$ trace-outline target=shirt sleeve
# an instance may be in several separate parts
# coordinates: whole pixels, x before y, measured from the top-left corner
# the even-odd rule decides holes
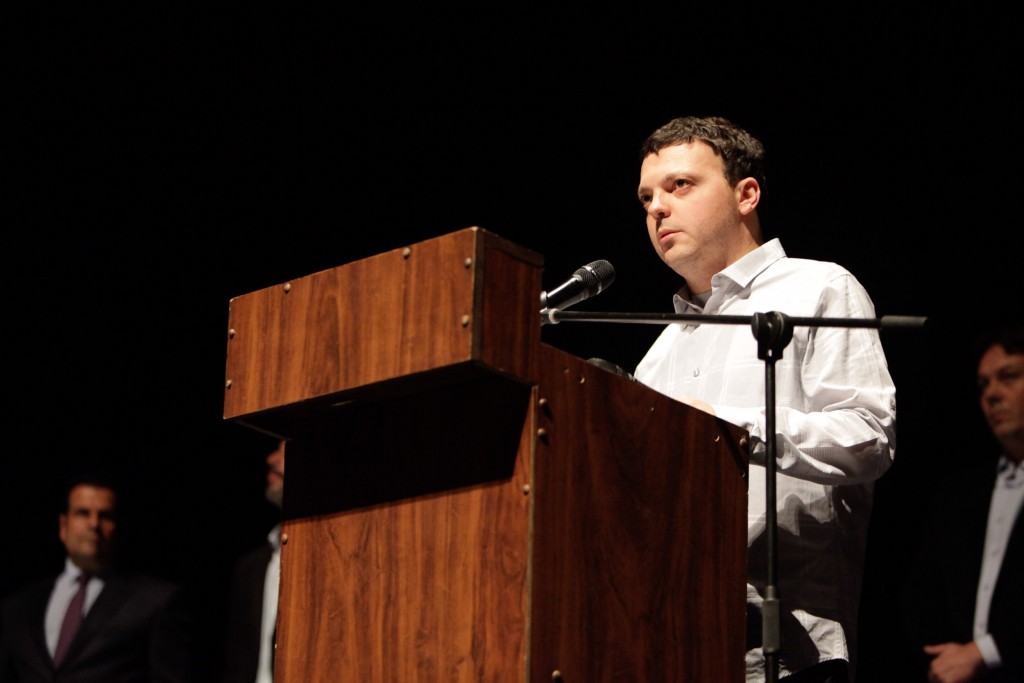
[[[895,390],[877,329],[866,327],[803,326],[794,328],[794,338],[776,362],[776,453],[778,470],[792,476],[826,484],[852,484],[877,480],[891,466],[895,450]],[[853,276],[847,273],[831,280],[821,293],[814,318],[875,319],[873,304],[865,290]],[[713,406],[717,416],[746,428],[752,439],[752,460],[763,464],[765,459],[766,408]]]
[[[987,668],[992,669],[1000,667],[1002,663],[999,653],[994,640],[991,635],[987,635],[975,639],[975,643],[981,654]]]

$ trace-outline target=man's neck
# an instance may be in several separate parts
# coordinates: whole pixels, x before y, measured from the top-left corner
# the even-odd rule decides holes
[[[682,274],[687,283],[690,293],[694,295],[706,293],[710,291],[712,287],[711,283],[714,276],[726,269],[761,246],[761,244],[755,241],[747,233],[744,239],[722,254],[722,259],[714,262],[706,261],[698,261],[694,272]]]
[[[1018,430],[1014,430],[997,436],[997,440],[1004,456],[1017,464],[1024,462],[1024,431]]]

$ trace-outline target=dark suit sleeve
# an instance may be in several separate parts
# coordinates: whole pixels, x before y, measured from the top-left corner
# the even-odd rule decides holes
[[[273,554],[269,544],[264,544],[243,556],[237,563],[232,576],[229,591],[227,626],[224,640],[223,683],[251,683],[256,678],[261,632],[263,592],[267,567]]]
[[[933,490],[922,526],[922,535],[903,588],[901,605],[905,630],[914,649],[913,655],[921,671],[925,671],[931,658],[923,653],[923,645],[950,642],[966,643],[973,640],[973,616],[987,521],[987,514],[994,476],[993,470],[968,470],[940,481]]]
[[[193,683],[198,680],[198,663],[196,653],[195,633],[193,616],[188,604],[186,591],[178,587],[167,587],[168,594],[164,604],[155,617],[149,644],[149,656],[152,683]]]
[[[995,672],[994,681],[1024,681],[1024,528],[1019,512],[1007,546],[991,605],[989,619],[989,630],[995,641],[1003,663],[1002,670]]]
[[[46,680],[51,674],[50,657],[46,647],[43,627],[44,615],[53,579],[49,578],[32,583],[6,598],[0,606],[0,683],[17,683],[27,680]]]
[[[6,623],[6,619],[0,616],[0,683],[15,683],[13,664],[9,646],[5,637],[5,629],[9,628]],[[3,615],[4,607],[0,605],[0,615]]]

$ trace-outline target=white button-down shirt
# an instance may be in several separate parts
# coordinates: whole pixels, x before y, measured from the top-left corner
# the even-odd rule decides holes
[[[261,634],[256,683],[272,683],[274,671],[274,655],[273,651],[276,631],[280,578],[280,559],[281,549],[280,545],[281,525],[279,522],[268,534],[268,541],[272,548],[272,555],[266,569],[264,581],[263,604],[261,626]]]
[[[838,658],[852,660],[867,530],[870,519],[873,483],[890,468],[895,453],[895,392],[877,329],[799,326],[774,364],[777,474],[776,480],[778,591],[782,609],[780,674],[801,670],[818,662]],[[677,399],[692,397],[710,404],[720,418],[749,430],[752,445],[748,498],[748,604],[759,607],[766,581],[765,528],[766,493],[765,468],[766,366],[750,325],[687,322],[668,325],[639,364],[634,375],[640,382]],[[674,300],[677,313],[738,316],[777,312],[787,316],[875,320],[875,310],[867,292],[850,272],[834,263],[788,258],[778,240],[771,240],[716,275],[702,310],[684,288]],[[748,680],[764,680],[764,663],[760,647],[748,651]]]

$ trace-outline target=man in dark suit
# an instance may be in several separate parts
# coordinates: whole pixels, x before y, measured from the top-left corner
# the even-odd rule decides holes
[[[268,533],[266,541],[242,556],[237,563],[232,578],[229,597],[228,625],[225,637],[224,672],[223,683],[269,683],[273,680],[274,656],[280,564],[280,541],[281,525],[279,521]],[[266,499],[280,511],[283,503],[285,460],[285,441],[277,441],[273,449],[266,457]]]
[[[1024,681],[1024,533],[1020,513],[1024,496],[1024,329],[1018,324],[981,340],[976,367],[981,410],[999,447],[999,459],[987,459],[979,466],[967,468],[944,480],[936,490],[927,523],[927,533],[905,591],[906,624],[913,641],[922,649],[922,681],[945,683]]]
[[[117,522],[117,493],[112,483],[95,477],[78,479],[68,488],[66,510],[59,515],[59,536],[66,549],[65,567],[59,575],[36,581],[6,598],[0,608],[0,683],[174,683],[194,681],[190,620],[176,585],[134,572],[120,571],[114,563]]]

